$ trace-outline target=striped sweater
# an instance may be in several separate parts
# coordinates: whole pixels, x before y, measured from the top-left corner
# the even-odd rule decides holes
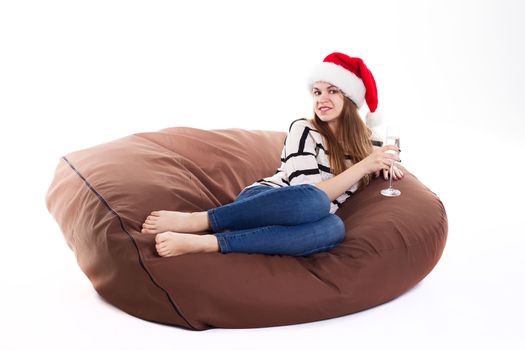
[[[274,175],[260,179],[244,188],[244,189],[255,186],[262,185],[274,187],[280,187],[304,184],[313,184],[324,181],[333,177],[329,165],[329,159],[327,153],[327,148],[321,135],[312,125],[308,119],[304,118],[300,118],[293,121],[290,125],[288,134],[285,139],[281,155],[281,164]],[[334,214],[347,198],[349,198],[358,188],[359,184],[356,183],[337,198],[331,202],[330,213]],[[346,155],[345,163],[349,168],[353,163],[350,155]],[[382,141],[372,141],[374,149],[382,145]],[[374,134],[372,139],[377,139]]]

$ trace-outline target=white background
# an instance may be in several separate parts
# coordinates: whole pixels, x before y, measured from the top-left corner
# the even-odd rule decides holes
[[[521,143],[525,130],[524,115],[521,104],[525,90],[525,5],[519,1],[266,1],[16,1],[0,2],[0,86],[2,221],[0,312],[0,349],[60,348],[91,349],[95,348],[132,349],[174,348],[255,349],[279,348],[440,349],[446,347],[525,349],[525,306],[524,199],[525,179]],[[214,329],[200,333],[138,320],[101,300],[79,268],[57,225],[45,206],[45,195],[61,155],[135,133],[179,126],[213,129],[234,127],[285,131],[291,120],[311,115],[311,101],[304,80],[309,68],[335,50],[363,58],[374,74],[378,85],[379,106],[392,122],[402,125],[402,154],[404,165],[444,201],[449,221],[449,236],[444,254],[435,269],[416,287],[390,303],[348,316],[306,324],[256,329]]]

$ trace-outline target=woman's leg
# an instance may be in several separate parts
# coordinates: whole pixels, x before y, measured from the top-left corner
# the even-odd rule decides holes
[[[271,225],[263,227],[227,232],[215,233],[220,247],[220,252],[225,253],[237,252],[242,253],[281,254],[283,255],[303,256],[330,250],[345,239],[345,229],[343,221],[336,214],[330,214],[317,221],[296,225],[289,226],[281,225]]]
[[[207,211],[211,231],[215,233],[225,230],[235,231],[274,225],[297,225],[319,221],[330,214],[330,200],[324,191],[310,184],[303,184],[276,188],[262,185],[244,191],[231,203],[211,209]]]

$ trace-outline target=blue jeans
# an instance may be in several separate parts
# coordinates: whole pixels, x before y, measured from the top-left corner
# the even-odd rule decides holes
[[[207,211],[212,233],[217,237],[221,253],[237,252],[246,253],[279,254],[295,256],[303,256],[330,250],[342,241],[345,236],[345,229],[343,221],[336,215],[330,213],[330,200],[324,191],[310,184],[303,184],[276,188],[263,185],[254,186],[243,190],[233,202]]]

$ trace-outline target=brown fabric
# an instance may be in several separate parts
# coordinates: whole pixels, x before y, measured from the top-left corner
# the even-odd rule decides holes
[[[198,330],[216,327],[241,328],[285,325],[325,319],[349,314],[372,307],[396,298],[422,280],[437,263],[444,249],[448,229],[445,209],[438,197],[407,171],[403,180],[394,182],[403,194],[397,198],[385,198],[378,193],[388,183],[381,179],[373,180],[369,186],[346,201],[336,214],[344,220],[347,232],[345,240],[331,251],[304,257],[234,253],[199,253],[167,258],[159,257],[154,248],[154,235],[140,233],[142,223],[152,210],[203,211],[233,201],[243,187],[260,178],[272,175],[280,164],[280,156],[286,132],[236,129],[206,130],[184,127],[176,127],[153,132],[136,134],[93,147],[69,153],[60,160],[46,197],[47,207],[58,223],[70,248],[74,250],[79,264],[99,294],[110,303],[130,314],[146,320]]]

